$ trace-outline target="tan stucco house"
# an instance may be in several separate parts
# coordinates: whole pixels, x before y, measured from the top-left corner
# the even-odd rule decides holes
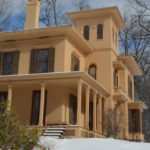
[[[140,76],[142,73],[135,60],[132,56],[118,56],[118,31],[125,28],[124,22],[117,8],[115,7],[76,12],[67,14],[76,26],[71,25],[43,28],[38,28],[40,5],[40,0],[28,0],[27,12],[25,29],[20,31],[8,32],[0,33],[0,101],[8,99],[8,110],[14,108],[21,121],[25,122],[31,127],[37,127],[43,129],[52,126],[61,126],[65,127],[64,137],[105,137],[104,124],[104,114],[110,108],[115,109],[117,106],[123,113],[122,117],[125,122],[122,130],[119,135],[120,138],[144,140],[142,129],[142,112],[146,107],[144,102],[134,102],[134,76]],[[135,128],[131,128],[134,124]]]

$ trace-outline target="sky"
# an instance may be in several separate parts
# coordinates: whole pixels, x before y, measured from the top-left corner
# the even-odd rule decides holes
[[[27,4],[27,0],[11,0],[11,4],[12,6],[10,7],[10,11],[12,11],[12,15],[11,20],[12,18],[10,29],[9,28],[10,32],[12,30],[16,30],[16,25],[17,27],[17,29],[22,29],[24,26],[24,22],[22,23],[20,23],[20,19],[18,22],[18,16],[22,15],[23,16],[25,17],[25,12],[23,8],[25,8],[26,4]],[[91,7],[92,8],[94,9],[95,8],[109,7],[116,6],[118,7],[122,14],[125,9],[127,5],[126,5],[128,1],[129,0],[87,0]],[[74,4],[77,0],[58,0],[58,2],[62,2],[61,3],[64,7],[67,12],[69,12],[73,11],[72,7],[69,7]]]
[[[120,11],[124,10],[124,9],[126,6],[126,4],[128,0],[87,0],[90,4],[92,7],[93,8],[99,8],[104,7],[117,6],[120,10]],[[15,11],[16,13],[20,12],[21,8],[20,10],[20,4],[21,6],[22,2],[26,2],[28,0],[12,0],[13,4],[13,7],[12,7]],[[72,3],[76,1],[77,0],[60,0],[61,2],[62,3],[69,8],[69,7],[71,4]]]

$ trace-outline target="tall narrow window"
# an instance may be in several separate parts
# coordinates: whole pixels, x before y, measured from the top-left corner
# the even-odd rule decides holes
[[[0,74],[5,75],[17,74],[18,73],[19,57],[19,52],[13,52],[1,53],[0,51]]]
[[[130,77],[128,77],[128,95],[132,100],[132,81]]]
[[[87,25],[85,26],[84,27],[84,38],[87,40],[89,40],[89,26]]]
[[[113,75],[114,79],[114,86],[117,87],[118,87],[118,72],[115,68]]]
[[[113,43],[115,40],[115,36],[114,29],[112,29],[112,33]]]
[[[38,125],[39,121],[40,106],[41,91],[34,91],[33,94],[32,105],[31,120],[31,125]],[[46,110],[47,98],[47,91],[45,91],[44,107],[43,121],[43,125],[45,125]]]
[[[50,72],[54,72],[54,67],[55,53],[55,49],[53,48],[49,48],[51,49],[34,50],[31,51],[30,69],[30,73],[41,73]]]
[[[117,47],[118,41],[118,34],[116,33],[115,39],[116,43],[115,41]]]
[[[89,66],[89,75],[95,79],[96,79],[96,65],[92,64]]]
[[[103,25],[102,24],[98,24],[97,27],[97,39],[103,39]]]
[[[69,121],[71,125],[72,123],[72,125],[76,124],[77,120],[77,97],[71,94],[70,93],[69,100]]]
[[[80,69],[80,61],[78,57],[73,53],[72,52],[71,59],[71,71],[79,71]]]
[[[48,72],[48,50],[38,50],[36,56],[36,72],[39,73]]]

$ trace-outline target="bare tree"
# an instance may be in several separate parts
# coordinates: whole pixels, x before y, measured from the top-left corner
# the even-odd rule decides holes
[[[108,137],[118,138],[118,136],[120,132],[121,131],[122,131],[123,120],[122,117],[123,115],[119,108],[119,105],[113,109],[109,109],[109,110],[105,112],[104,117],[104,128],[106,131],[107,138]],[[123,130],[124,132],[124,129]]]
[[[10,12],[9,8],[10,4],[9,6],[10,2],[9,0],[0,0],[0,32],[3,31],[7,30],[10,23]]]
[[[141,0],[143,1],[139,0],[129,0],[132,5],[131,5],[132,7],[135,11],[136,17],[138,18],[138,22],[141,27],[141,28],[145,29],[143,31],[143,35],[148,37],[150,38],[150,14],[149,16],[150,12],[150,7],[149,3],[150,5],[150,0]]]
[[[91,7],[88,1],[89,0],[75,0],[77,1],[73,3],[73,7],[74,6],[76,11],[80,11],[87,10],[91,9]]]
[[[143,73],[144,74],[140,77],[135,77],[135,89],[136,89],[135,93],[139,93],[135,95],[136,99],[137,100],[141,100],[145,102],[149,108],[150,108],[150,101],[149,103],[150,95],[150,48],[149,50],[150,42],[150,32],[146,29],[149,28],[150,23],[149,12],[148,14],[149,9],[147,7],[145,1],[133,0],[131,1],[130,2],[130,7],[129,7],[124,15],[124,20],[127,26],[127,28],[123,30],[120,31],[119,35],[120,41],[121,55],[133,55],[135,59],[140,67]],[[143,126],[144,132],[146,139],[144,140],[148,140],[150,136],[150,109],[148,109],[144,112],[143,119],[144,121]]]
[[[46,26],[53,26],[53,25],[55,26],[64,24],[68,24],[69,22],[69,21],[66,15],[65,14],[65,10],[64,6],[61,2],[60,0],[45,0],[41,1],[41,8],[40,21]]]

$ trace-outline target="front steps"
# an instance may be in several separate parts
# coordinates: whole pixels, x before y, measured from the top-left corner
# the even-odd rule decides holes
[[[63,127],[48,127],[43,134],[43,136],[47,136],[57,138],[61,138],[65,130],[65,128]]]

